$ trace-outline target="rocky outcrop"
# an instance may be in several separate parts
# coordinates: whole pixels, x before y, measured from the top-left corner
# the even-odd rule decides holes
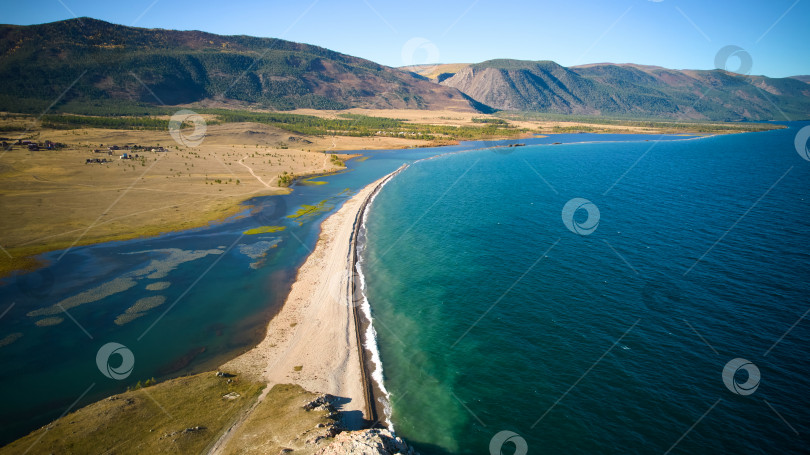
[[[318,423],[315,428],[302,435],[305,439],[308,446],[314,446],[329,438],[332,438],[339,434],[343,429],[339,423],[339,413],[333,405],[334,396],[329,394],[318,394],[315,399],[306,401],[302,406],[305,411],[322,411],[326,412],[327,423]]]
[[[332,394],[318,394],[315,399],[306,402],[303,406],[304,409],[308,411],[315,410],[323,410],[334,414],[335,409],[332,403],[335,398]]]
[[[389,455],[400,454],[417,455],[413,448],[409,447],[403,440],[395,436],[388,429],[367,429],[367,430],[344,432],[337,435],[329,445],[315,452],[316,455]]]

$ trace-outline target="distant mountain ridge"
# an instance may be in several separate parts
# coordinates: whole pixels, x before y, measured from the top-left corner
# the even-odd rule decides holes
[[[476,64],[426,65],[396,69],[319,47],[270,38],[218,35],[197,31],[182,31],[125,27],[87,17],[31,26],[0,25],[0,111],[41,112],[57,99],[54,110],[70,110],[77,106],[93,106],[94,113],[123,114],[127,106],[198,103],[283,110],[299,108],[330,109],[360,108],[431,109],[490,112],[494,109],[581,115],[597,115],[688,120],[793,120],[810,118],[810,76],[779,78],[740,75],[723,71],[676,70],[635,64],[591,64],[567,68],[550,61],[492,60]]]
[[[92,102],[131,101],[154,104],[180,104],[213,99],[246,103],[274,109],[312,108],[321,109],[339,109],[351,107],[473,110],[469,100],[455,89],[443,87],[395,69],[319,47],[276,39],[244,36],[223,36],[197,31],[181,31],[127,27],[89,18],[80,18],[32,26],[0,25],[0,110],[22,105],[33,100],[53,101],[77,79],[62,101],[87,100]]]
[[[497,109],[585,115],[610,115],[667,118],[685,120],[794,120],[810,118],[810,87],[803,76],[792,78],[775,78],[741,75],[721,70],[674,70],[653,66],[629,64],[592,64],[567,68],[550,61],[524,61],[503,59],[465,66],[440,84],[456,88],[477,101]]]

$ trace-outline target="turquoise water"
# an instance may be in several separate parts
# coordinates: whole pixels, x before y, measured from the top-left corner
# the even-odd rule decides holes
[[[211,369],[255,345],[264,335],[267,323],[285,298],[296,272],[317,241],[321,222],[359,189],[409,161],[440,153],[437,149],[367,152],[372,158],[360,163],[349,162],[349,172],[322,178],[328,185],[296,186],[290,195],[255,198],[241,215],[209,227],[151,238],[97,245],[50,253],[42,257],[49,265],[33,273],[16,275],[0,285],[0,383],[6,392],[0,408],[0,444],[13,440],[77,408],[125,389],[152,377],[163,379]],[[123,343],[134,355],[134,369],[122,379],[106,377],[97,365],[96,353],[108,342]],[[160,305],[139,313],[140,317],[120,325],[116,321],[143,298],[163,298]],[[302,205],[323,202],[327,210],[312,217],[292,220],[286,217]],[[267,225],[281,225],[287,228],[281,232],[258,235],[242,235],[244,230]],[[35,324],[58,317],[59,324],[41,327]],[[112,357],[109,364],[116,369],[122,360],[118,355]]]
[[[624,379],[603,368],[617,365],[616,354],[643,353],[645,344],[637,338],[651,330],[646,317],[621,343],[631,350],[615,349],[532,431],[524,418],[556,399],[569,375],[577,377],[634,321],[629,318],[639,312],[638,287],[647,283],[651,294],[672,294],[671,286],[658,290],[665,269],[644,261],[688,253],[673,242],[691,238],[701,246],[729,224],[764,190],[762,180],[781,169],[767,152],[757,163],[755,152],[724,164],[752,180],[739,182],[706,162],[715,154],[739,155],[716,145],[733,137],[681,142],[667,136],[605,197],[598,196],[659,137],[572,134],[518,141],[530,146],[443,155],[492,145],[484,142],[432,149],[368,152],[369,160],[350,163],[347,173],[321,178],[327,186],[296,186],[289,196],[256,198],[241,216],[204,228],[152,238],[75,248],[46,255],[48,266],[32,274],[15,276],[0,285],[0,382],[5,392],[0,413],[0,443],[8,442],[74,409],[152,377],[163,379],[213,368],[255,344],[286,295],[295,272],[315,245],[321,222],[357,190],[404,164],[439,155],[436,159],[417,162],[383,189],[369,215],[369,286],[397,431],[420,443],[423,451],[484,452],[495,429],[512,429],[527,438],[530,449],[561,447],[566,433],[591,448],[577,432],[602,425],[582,417],[578,403],[590,410],[593,403],[580,391],[596,378]],[[750,221],[774,213],[774,201],[789,202],[777,214],[794,222],[780,225],[798,239],[805,233],[806,206],[783,193],[806,179],[805,162],[783,153],[795,168],[732,233],[745,233]],[[796,289],[807,282],[796,278],[807,258],[786,256],[801,251],[771,235],[780,264],[769,273],[786,282],[783,312],[773,317],[762,339],[793,321]],[[559,213],[563,203],[574,196],[590,198],[599,206],[603,219],[597,231],[588,237],[575,236],[563,227]],[[107,378],[97,365],[96,353],[108,342],[124,344],[134,355],[134,369],[123,379]],[[725,356],[729,340],[740,343],[739,356],[757,360],[738,336],[720,335],[739,311],[729,309],[716,328],[712,319],[690,320]],[[448,348],[557,237],[560,243],[453,349]],[[789,355],[806,331],[800,324],[767,358],[789,370],[806,359]],[[724,257],[719,246],[688,277],[702,287],[717,279],[716,263]],[[699,205],[703,188],[682,192],[678,187],[708,181],[718,185],[744,185]],[[286,217],[302,205],[326,200],[326,211],[299,223]],[[648,232],[680,200],[695,204],[695,209]],[[693,175],[678,182],[669,180],[673,161],[694,164]],[[798,429],[801,425],[782,394],[768,400]],[[598,265],[611,281],[593,289],[580,280],[594,279],[589,260]],[[286,231],[243,237],[243,230],[264,225],[284,225]],[[605,239],[645,276],[636,279],[604,243]],[[659,205],[642,197],[649,189],[674,195]],[[785,142],[790,132],[736,137]],[[139,304],[138,318],[120,325],[114,322]],[[637,248],[645,234],[659,241],[652,251]],[[143,297],[164,298],[156,307],[143,310]],[[551,429],[560,437],[557,443],[536,438]],[[746,277],[746,269],[735,264],[728,277]],[[730,306],[735,300],[721,293],[715,303]],[[694,373],[720,377],[700,363]],[[695,412],[685,407],[683,418],[670,417],[679,425]],[[734,401],[726,398],[703,423]],[[736,245],[742,238],[729,235],[721,246]],[[695,291],[677,280],[672,278],[686,296]],[[733,288],[711,286],[712,292],[734,293]],[[623,362],[644,364],[649,358],[630,357]],[[485,428],[459,403],[459,399],[486,424]],[[725,210],[710,209],[706,204],[730,203]],[[704,345],[684,337],[682,341],[697,350]],[[554,191],[527,166],[524,159],[553,186]],[[62,319],[57,325],[37,327],[51,318]],[[767,248],[744,239],[744,248]],[[792,274],[781,271],[787,262],[796,267]],[[593,301],[604,293],[617,301]],[[741,325],[760,333],[755,321]],[[687,160],[670,160],[670,154],[683,155]],[[753,397],[766,396],[764,384]],[[768,371],[762,383],[776,378]],[[682,327],[669,330],[680,338]],[[621,393],[603,398],[618,400]]]
[[[810,415],[808,348],[810,322],[801,319],[809,307],[810,164],[797,154],[793,140],[802,123],[794,123],[789,130],[669,142],[586,143],[476,151],[417,162],[391,181],[377,197],[368,216],[363,268],[392,410],[391,421],[398,434],[415,443],[422,453],[488,453],[494,436],[504,430],[517,433],[501,453],[512,453],[521,437],[530,453],[807,453]],[[590,235],[579,235],[565,227],[562,208],[573,198],[585,198],[599,209],[599,224]],[[746,358],[761,372],[759,386],[749,395],[732,392],[735,383],[747,387],[749,370],[731,371],[731,389],[724,384],[723,367],[734,358]],[[594,223],[579,209],[572,219],[584,229]]]

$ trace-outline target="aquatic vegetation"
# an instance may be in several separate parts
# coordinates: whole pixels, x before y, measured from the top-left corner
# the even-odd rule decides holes
[[[148,284],[145,288],[148,290],[152,291],[156,291],[163,290],[169,287],[171,283],[167,281],[160,281],[162,282],[157,282]]]
[[[120,326],[128,323],[145,315],[147,313],[123,313],[117,317],[114,321],[115,324]]]
[[[53,305],[28,312],[27,317],[53,316],[60,314],[66,310],[85,304],[95,302],[125,291],[137,285],[138,281],[144,278],[153,279],[160,279],[164,278],[181,264],[200,259],[212,254],[216,255],[223,254],[223,249],[195,250],[186,250],[171,248],[131,252],[122,254],[142,254],[155,253],[163,255],[162,259],[152,259],[146,266],[126,273],[118,277],[94,287],[64,299]]]
[[[122,314],[115,319],[114,323],[118,325],[123,325],[145,315],[147,311],[163,304],[167,299],[163,296],[151,296],[149,297],[141,298],[136,302]]]
[[[241,244],[237,247],[240,253],[256,261],[250,264],[251,269],[256,269],[262,266],[266,259],[267,254],[271,249],[276,248],[281,241],[280,237],[270,240],[264,240],[251,244]]]
[[[3,347],[11,344],[23,336],[23,334],[19,332],[15,332],[8,335],[2,339],[0,339],[0,347]]]
[[[327,205],[328,199],[320,201],[318,204],[312,205],[308,205],[304,204],[294,213],[290,215],[287,215],[287,218],[294,219],[301,224],[307,219],[312,217],[320,213],[330,210],[334,207],[331,205]]]
[[[128,276],[122,276],[67,298],[54,305],[36,310],[27,313],[28,317],[51,316],[56,315],[83,304],[95,302],[103,299],[107,297],[127,290],[133,287],[137,284],[135,280]]]
[[[344,197],[348,197],[352,194],[352,190],[349,188],[345,188],[344,190],[332,197],[321,201],[314,205],[310,205],[304,204],[300,206],[296,212],[290,215],[287,215],[287,218],[294,219],[300,226],[307,220],[322,213],[332,210],[334,207],[333,200]]]
[[[166,277],[168,273],[174,270],[181,264],[203,258],[211,254],[218,255],[224,252],[220,249],[198,250],[185,250],[173,248],[132,252],[128,254],[158,253],[166,256],[161,259],[154,259],[148,265],[141,269],[129,273],[126,276],[140,277],[144,275],[150,279],[161,279]]]
[[[142,298],[125,311],[131,313],[139,313],[147,311],[163,304],[167,299],[163,296],[152,296],[148,297]]]
[[[35,323],[37,326],[42,327],[52,326],[57,325],[63,322],[65,318],[59,317],[48,317],[40,320]]]
[[[310,177],[312,178],[308,178],[301,181],[300,182],[301,185],[309,186],[316,185],[324,185],[328,183],[329,182],[323,181],[313,180],[317,177]]]
[[[271,240],[265,240],[250,244],[242,244],[238,246],[239,252],[253,259],[261,258],[271,249],[276,247],[281,240],[279,239],[275,239]]]
[[[260,227],[249,229],[242,232],[246,235],[253,235],[271,233],[282,231],[287,228],[284,226],[260,226]]]

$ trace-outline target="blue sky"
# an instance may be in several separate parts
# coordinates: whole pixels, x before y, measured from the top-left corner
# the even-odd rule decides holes
[[[392,66],[420,63],[478,62],[494,58],[514,58],[532,60],[552,60],[566,66],[595,62],[640,63],[679,69],[714,69],[716,55],[725,45],[737,45],[750,55],[753,65],[750,73],[778,77],[810,73],[810,0],[750,0],[728,1],[684,0],[570,0],[566,1],[482,0],[446,0],[398,2],[379,0],[226,1],[214,2],[179,0],[113,1],[67,0],[0,0],[0,23],[27,24],[49,22],[79,16],[88,16],[125,25],[273,37],[314,44]],[[731,58],[726,67],[732,70],[739,67],[738,60]]]

